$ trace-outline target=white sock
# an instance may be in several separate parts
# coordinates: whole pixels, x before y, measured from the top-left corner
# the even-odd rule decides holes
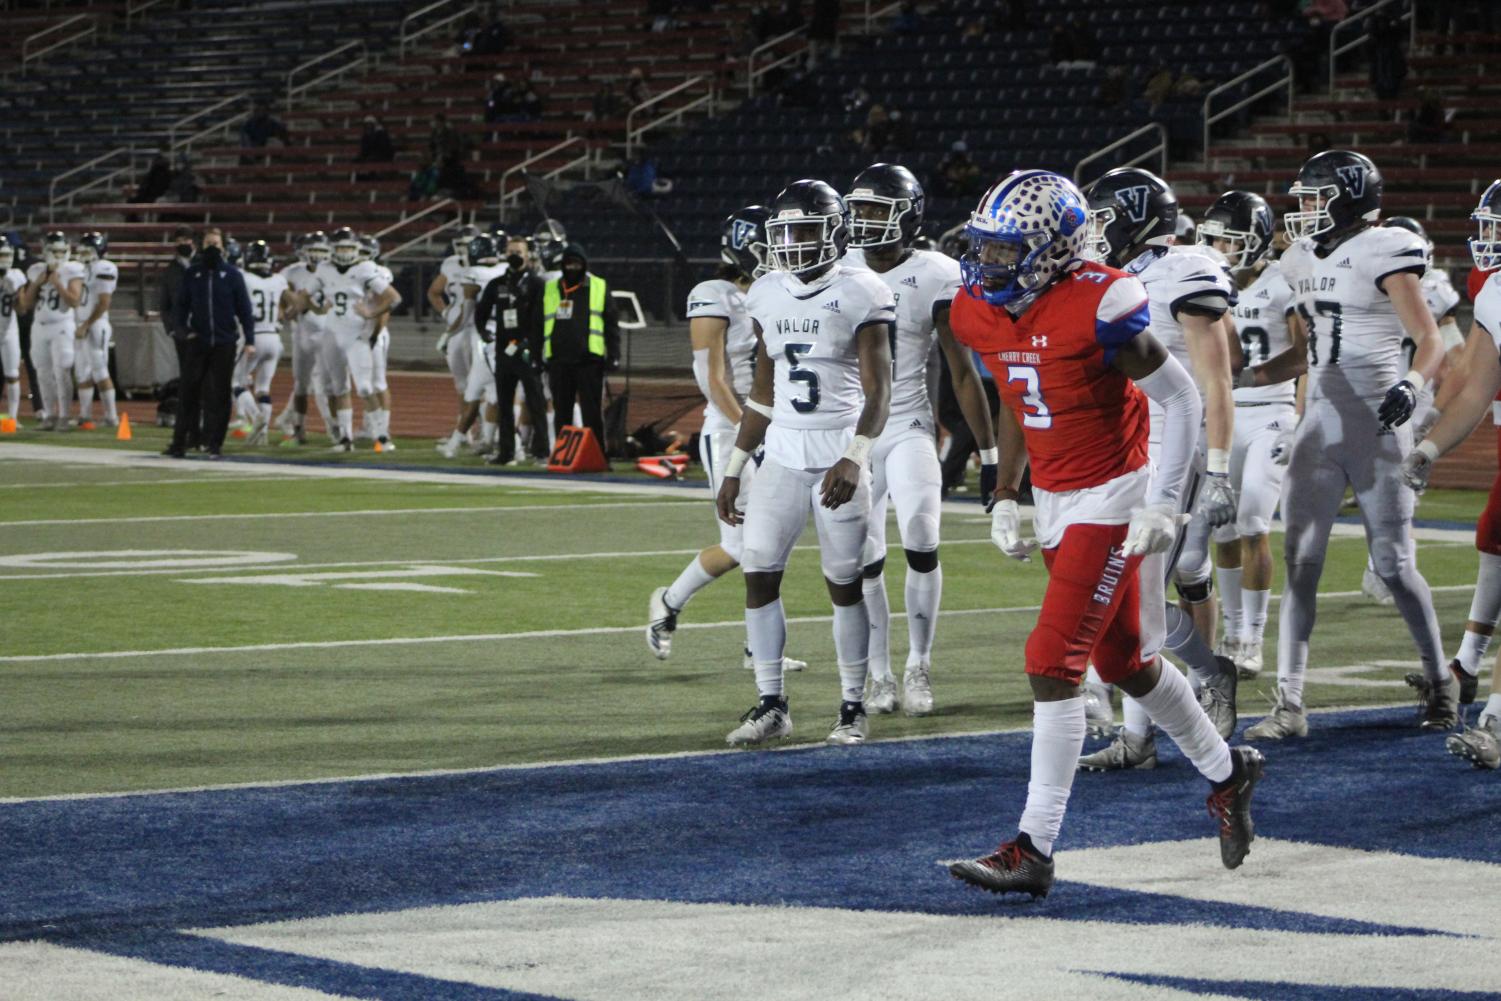
[[[258,414],[258,406],[254,396],[248,389],[241,389],[236,397],[235,403],[237,412],[242,419],[248,422],[253,422]]]
[[[7,408],[7,413],[13,418],[19,419],[20,395],[19,380],[14,381],[8,381],[6,384]]]
[[[486,420],[482,422],[482,434],[481,439],[485,444],[490,444],[496,442],[498,431],[498,425],[490,421]]]
[[[534,430],[531,424],[519,426],[516,437],[517,437],[518,452],[525,453],[530,451]]]
[[[448,441],[449,446],[453,448],[457,448],[463,444],[465,436],[464,432],[459,430],[454,430],[451,434]]]
[[[1217,582],[1219,587],[1226,638],[1233,641],[1239,641],[1243,635],[1242,567],[1226,568],[1217,569]]]
[[[103,403],[104,413],[105,418],[112,422],[118,421],[118,417],[115,388],[113,386],[100,392],[100,397]]]
[[[1152,717],[1139,701],[1131,697],[1122,695],[1123,723],[1124,729],[1133,736],[1139,738],[1144,738],[1151,734]],[[1172,671],[1176,674],[1176,668],[1164,664],[1164,671]]]
[[[716,578],[708,573],[703,567],[699,558],[695,556],[669,587],[665,596],[666,603],[674,610],[681,610],[697,592],[712,583]]]
[[[257,406],[259,416],[258,427],[268,427],[271,421],[273,412],[273,405],[269,402],[261,402]]]
[[[850,606],[833,605],[833,636],[844,700],[858,702],[863,700],[869,660],[870,622],[866,604],[862,601]]]
[[[1186,679],[1178,671],[1160,661],[1160,681],[1151,691],[1138,700],[1156,725],[1168,734],[1199,771],[1211,782],[1222,782],[1230,776],[1232,768],[1229,746],[1218,734],[1214,725],[1196,700]]]
[[[864,578],[862,582],[862,592],[870,624],[870,634],[868,646],[868,656],[869,672],[875,680],[884,682],[894,680],[890,659],[889,643],[890,635],[890,620],[889,601],[885,588],[884,573],[873,578]]]
[[[782,666],[786,637],[786,622],[782,600],[778,599],[760,608],[747,608],[745,614],[748,643],[753,655],[758,695],[782,695]]]
[[[389,412],[383,409],[370,411],[370,419],[372,427],[372,434],[377,440],[389,437],[388,428]]]
[[[352,427],[352,418],[353,412],[352,408],[342,408],[337,411],[337,432],[335,436],[338,440],[348,439],[352,440],[353,436]]]
[[[1472,676],[1479,674],[1481,661],[1484,657],[1492,639],[1490,635],[1476,633],[1466,630],[1463,635],[1461,646],[1456,658],[1462,670]]]
[[[556,421],[554,412],[550,411],[546,414],[547,426],[547,430],[549,443],[556,441]]]
[[[1488,698],[1477,722],[1479,725],[1483,725],[1487,717],[1494,717],[1501,716],[1501,692],[1494,692]]]
[[[94,387],[91,385],[78,388],[79,420],[90,420],[94,396]]]
[[[339,426],[336,420],[328,399],[325,395],[317,394],[315,400],[327,434],[337,442],[339,435]]]
[[[1242,640],[1259,643],[1263,641],[1270,598],[1270,590],[1251,590],[1242,588],[1241,592],[1242,608]]]
[[[1060,832],[1086,730],[1083,698],[1075,697],[1055,702],[1033,702],[1034,723],[1031,750],[1031,770],[1026,801],[1018,829],[1028,835],[1037,851],[1049,856]]]
[[[929,572],[921,573],[908,568],[906,577],[905,592],[909,638],[908,665],[930,662],[933,641],[942,593],[942,568],[941,563]]]

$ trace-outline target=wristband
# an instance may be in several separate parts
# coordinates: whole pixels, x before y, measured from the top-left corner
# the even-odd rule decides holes
[[[1421,373],[1414,369],[1409,371],[1404,379],[1413,385],[1416,394],[1421,394],[1426,384],[1426,379]]]
[[[773,417],[773,407],[758,402],[748,398],[744,403],[743,408],[753,411],[762,415],[768,419]]]
[[[1425,455],[1431,463],[1436,461],[1439,458],[1440,452],[1439,448],[1429,439],[1425,439],[1416,446],[1415,451],[1419,452]]]
[[[982,449],[979,450],[980,458],[982,465],[998,465],[999,459],[999,449],[998,448]]]
[[[1208,448],[1206,470],[1211,475],[1228,475],[1230,452],[1224,449]]]
[[[843,457],[851,460],[862,467],[866,464],[873,446],[873,440],[866,436],[856,434],[853,439]]]
[[[724,478],[739,478],[743,468],[752,454],[738,446],[733,449],[724,473]]]

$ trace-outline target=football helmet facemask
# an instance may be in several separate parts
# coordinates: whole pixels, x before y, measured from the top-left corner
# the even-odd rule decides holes
[[[772,270],[769,258],[765,224],[770,215],[770,210],[760,204],[742,208],[725,218],[721,230],[721,261],[736,268],[749,279],[753,280]]]
[[[49,267],[57,268],[69,262],[71,255],[71,249],[66,235],[59,231],[54,231],[46,235],[43,242],[43,259]]]
[[[1330,150],[1315,155],[1304,164],[1289,192],[1299,203],[1298,210],[1285,213],[1283,219],[1288,236],[1295,239],[1310,237],[1321,243],[1326,243],[1374,222],[1379,218],[1384,181],[1374,162],[1362,154],[1345,150]]]
[[[841,196],[824,181],[806,179],[794,182],[777,195],[766,223],[769,259],[774,269],[795,274],[802,274],[822,268],[837,261],[844,253],[848,241],[847,209]]]
[[[1197,228],[1197,243],[1213,247],[1225,255],[1232,271],[1241,271],[1252,267],[1270,251],[1273,228],[1272,213],[1264,198],[1251,192],[1233,190],[1222,193],[1208,210]],[[1214,246],[1221,241],[1228,243],[1228,248]]]
[[[1169,246],[1175,242],[1179,210],[1176,196],[1166,182],[1151,172],[1139,168],[1127,167],[1109,171],[1094,182],[1086,192],[1090,216],[1087,257],[1118,267],[1135,257],[1141,248],[1147,246]]]
[[[341,227],[334,232],[330,238],[332,262],[338,266],[347,267],[357,263],[360,259],[360,243],[359,238],[350,227]]]
[[[1070,179],[1046,170],[1017,171],[993,185],[984,195],[964,230],[970,246],[960,259],[962,284],[969,295],[995,306],[1025,304],[1084,256],[1089,215],[1083,195]]]
[[[1482,271],[1490,271],[1501,267],[1501,179],[1493,181],[1481,196],[1479,203],[1469,218],[1477,225],[1477,235],[1468,241],[1472,257],[1476,267]]]
[[[896,243],[907,244],[915,238],[922,222],[925,200],[923,189],[911,171],[901,165],[878,163],[868,167],[856,176],[844,200],[848,209],[849,246],[857,248],[877,247]]]
[[[274,266],[274,258],[269,244],[263,240],[255,240],[246,247],[244,254],[245,270],[264,277],[272,273]]]

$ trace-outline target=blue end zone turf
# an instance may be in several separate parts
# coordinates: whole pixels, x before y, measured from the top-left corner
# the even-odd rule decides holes
[[[810,906],[957,915],[994,915],[1172,925],[1191,923],[1304,932],[1430,935],[1428,930],[1069,883],[1070,850],[1213,837],[1204,805],[1207,785],[1164,739],[1156,771],[1078,776],[1059,851],[1059,886],[1035,905],[974,892],[955,883],[935,861],[981,854],[1014,832],[1028,780],[1029,735],[1017,734],[869,744],[863,748],[721,755],[288,787],[23,803],[0,807],[5,879],[0,902],[0,942],[31,938],[362,997],[513,998],[521,995],[235,945],[178,933],[183,929],[527,897],[560,896]],[[1309,739],[1265,746],[1269,766],[1255,803],[1258,836],[1438,858],[1501,862],[1494,820],[1501,812],[1501,776],[1477,773],[1444,753],[1441,737],[1419,732],[1410,708],[1316,715]],[[1233,996],[1272,997],[1257,984],[1192,986]]]

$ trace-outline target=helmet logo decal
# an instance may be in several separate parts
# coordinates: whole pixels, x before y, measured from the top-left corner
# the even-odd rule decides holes
[[[1145,185],[1140,185],[1123,188],[1117,191],[1116,197],[1125,209],[1132,222],[1139,223],[1145,221],[1150,191],[1149,187]]]
[[[1366,178],[1366,169],[1363,165],[1353,164],[1340,166],[1335,168],[1337,174],[1354,199],[1364,197]]]
[[[756,227],[753,221],[736,219],[733,224],[731,235],[731,243],[733,248],[737,250],[743,250],[753,241],[756,233]]]

